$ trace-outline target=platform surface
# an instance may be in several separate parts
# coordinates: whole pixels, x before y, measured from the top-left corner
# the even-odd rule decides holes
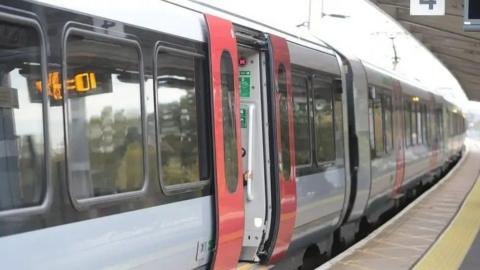
[[[317,269],[333,269],[337,270],[348,269],[457,269],[480,269],[480,237],[479,233],[480,221],[480,142],[468,140],[466,144],[468,149],[457,165],[437,184],[413,202],[393,218],[364,239]]]

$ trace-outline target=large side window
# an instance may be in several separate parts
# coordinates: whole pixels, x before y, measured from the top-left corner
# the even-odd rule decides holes
[[[208,159],[204,157],[206,141],[205,129],[200,128],[199,123],[204,122],[204,110],[199,110],[203,104],[201,100],[204,93],[203,76],[204,61],[202,57],[187,54],[171,53],[167,50],[160,50],[157,55],[156,78],[157,87],[158,133],[159,150],[161,165],[161,172],[163,184],[167,186],[189,183],[194,183],[208,178]]]
[[[225,175],[228,191],[232,193],[236,192],[238,184],[238,168],[237,145],[235,115],[234,82],[233,65],[230,53],[224,50],[221,57],[221,74],[222,96],[223,126],[224,152]]]
[[[316,154],[317,163],[327,162],[335,160],[335,139],[333,117],[333,87],[331,79],[314,78],[313,83],[313,100],[315,140]]]
[[[0,52],[2,57],[0,61],[0,211],[39,205],[42,202],[46,188],[46,182],[44,170],[44,146],[42,98],[41,51],[40,34],[33,27],[6,22],[0,22],[0,31],[2,35],[0,46]]]
[[[75,199],[81,199],[140,190],[144,184],[144,169],[142,129],[141,88],[139,49],[130,42],[114,40],[105,37],[74,31],[68,35],[66,46],[66,88],[64,92],[68,97],[67,101],[69,117],[67,125],[68,139],[68,164],[70,179],[70,189]]]
[[[295,132],[295,150],[296,164],[300,166],[307,165],[311,163],[310,129],[309,118],[309,108],[307,91],[308,85],[308,79],[306,75],[292,75],[292,84],[294,107],[294,120],[295,130],[300,132]]]
[[[290,180],[291,169],[290,152],[290,144],[288,120],[288,101],[287,84],[286,71],[284,65],[280,64],[278,68],[278,87],[280,119],[280,133],[282,145],[281,158],[281,164],[280,168],[285,180],[287,181]]]

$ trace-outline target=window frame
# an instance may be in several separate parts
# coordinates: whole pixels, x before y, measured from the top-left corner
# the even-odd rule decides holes
[[[43,173],[44,185],[45,183],[41,201],[36,205],[5,210],[0,211],[0,218],[28,216],[46,213],[52,204],[53,196],[53,185],[51,177],[50,139],[49,130],[49,121],[48,112],[49,104],[48,91],[42,91],[42,109],[43,141]],[[15,15],[9,13],[5,13],[3,8],[0,8],[0,21],[32,28],[36,31],[38,35],[40,56],[40,73],[42,80],[42,89],[47,89],[47,68],[48,64],[47,59],[47,44],[45,32],[37,18],[29,14],[22,13]]]
[[[163,176],[161,150],[161,146],[158,139],[158,135],[160,134],[160,120],[158,100],[158,85],[154,79],[153,85],[154,93],[154,105],[155,127],[156,161],[156,165],[157,175],[161,190],[165,196],[173,196],[178,194],[195,192],[202,189],[210,184],[212,177],[212,158],[211,151],[212,139],[209,135],[208,129],[206,126],[205,131],[207,147],[209,150],[206,154],[208,158],[207,162],[208,170],[209,170],[207,179],[202,179],[199,176],[199,181],[195,182],[166,185]],[[190,56],[197,58],[207,59],[207,55],[195,51],[191,48],[174,48],[161,41],[157,41],[155,45],[153,57],[153,77],[156,78],[158,75],[158,56],[161,51],[172,55],[185,56]],[[210,119],[210,103],[207,102],[200,108],[196,105],[197,112],[197,119],[200,117],[206,119]],[[200,130],[199,125],[207,123],[197,122],[197,132]],[[204,73],[211,73],[206,68]],[[196,88],[195,90],[196,98],[198,94]],[[207,89],[203,89],[203,93],[209,90]],[[195,81],[195,87],[199,82]],[[199,160],[201,155],[199,148]],[[198,106],[198,99],[196,99],[196,102]],[[197,137],[201,137],[199,133]]]
[[[144,63],[142,49],[140,44],[134,37],[110,31],[106,35],[104,29],[75,23],[71,23],[64,30],[62,34],[62,70],[62,78],[65,78],[67,74],[67,50],[68,38],[72,35],[78,35],[94,39],[100,42],[110,42],[119,45],[129,46],[137,51],[138,55],[139,82],[140,94],[140,105],[142,136],[143,166],[143,185],[141,189],[137,190],[86,198],[77,199],[71,185],[72,177],[70,167],[70,148],[69,127],[71,118],[70,107],[67,102],[68,98],[68,91],[65,91],[66,87],[66,80],[62,80],[62,91],[63,97],[62,101],[64,118],[65,152],[66,180],[68,184],[68,192],[72,203],[75,209],[80,210],[84,210],[93,206],[111,203],[120,203],[127,200],[144,196],[147,192],[149,185],[149,180],[147,166],[148,161],[147,154],[146,113],[145,108]],[[101,32],[95,32],[95,30],[101,30]]]

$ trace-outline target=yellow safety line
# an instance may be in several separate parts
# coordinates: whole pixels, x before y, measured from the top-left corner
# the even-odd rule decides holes
[[[465,201],[462,207],[448,228],[444,232],[436,243],[430,249],[425,255],[414,267],[415,270],[428,270],[433,269],[437,270],[444,269],[458,269],[472,244],[480,228],[480,176],[476,181],[475,185]]]

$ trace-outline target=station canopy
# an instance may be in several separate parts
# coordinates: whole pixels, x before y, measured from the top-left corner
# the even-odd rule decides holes
[[[452,73],[457,79],[464,90],[468,98],[473,101],[480,101],[480,32],[467,32],[463,31],[464,11],[463,4],[464,0],[446,0],[445,12],[445,16],[410,16],[410,0],[372,0],[377,6],[388,14],[397,21],[431,51]]]

